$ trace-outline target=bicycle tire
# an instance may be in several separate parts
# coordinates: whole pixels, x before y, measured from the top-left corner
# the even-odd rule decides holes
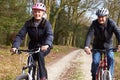
[[[29,80],[28,77],[28,75],[26,74],[22,74],[18,76],[17,76],[15,80]]]
[[[111,74],[110,71],[106,70],[105,70],[103,74],[103,80],[112,80]]]
[[[95,80],[103,80],[103,69],[101,67],[98,72],[98,79]]]

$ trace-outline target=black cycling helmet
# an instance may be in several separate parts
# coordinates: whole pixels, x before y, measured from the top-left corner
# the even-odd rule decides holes
[[[102,9],[98,9],[96,13],[97,16],[108,16],[109,14],[109,13],[108,9],[104,8],[100,8]]]

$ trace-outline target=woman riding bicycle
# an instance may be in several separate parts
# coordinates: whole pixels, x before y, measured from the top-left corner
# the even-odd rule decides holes
[[[46,6],[42,3],[37,3],[33,5],[32,8],[32,12],[33,16],[30,20],[26,21],[24,25],[17,35],[16,36],[16,37],[13,43],[11,50],[13,52],[15,52],[16,49],[20,47],[20,45],[26,34],[27,32],[30,38],[29,46],[28,47],[29,49],[33,49],[39,47],[41,48],[41,51],[38,53],[33,55],[34,60],[37,61],[38,61],[39,73],[39,80],[46,80],[47,78],[47,70],[46,72],[44,57],[49,53],[51,48],[52,48],[53,40],[53,34],[51,25],[49,21],[48,21],[44,18],[43,17],[46,11]]]
[[[84,49],[87,54],[88,54],[92,53],[90,48],[89,47],[93,36],[94,40],[93,41],[93,49],[108,49],[110,50],[107,53],[107,62],[110,69],[110,71],[113,78],[114,72],[114,52],[111,50],[110,49],[113,48],[112,36],[114,32],[118,41],[118,51],[120,51],[120,30],[119,30],[117,25],[116,24],[112,19],[108,18],[109,13],[108,9],[104,8],[100,8],[102,9],[98,9],[96,13],[96,14],[98,18],[92,22],[92,23],[87,34],[85,43],[85,47]],[[96,51],[94,53],[93,51],[92,58],[92,64],[91,68],[92,76],[92,80],[96,80],[96,73],[99,65],[100,59],[100,52]]]

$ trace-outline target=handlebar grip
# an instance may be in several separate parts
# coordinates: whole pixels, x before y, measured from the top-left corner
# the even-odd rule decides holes
[[[15,52],[12,52],[11,55],[18,54],[22,53],[17,49],[16,48]]]
[[[15,53],[19,54],[23,53],[18,49],[17,50],[16,48]]]
[[[118,48],[113,48],[113,52],[117,52]]]

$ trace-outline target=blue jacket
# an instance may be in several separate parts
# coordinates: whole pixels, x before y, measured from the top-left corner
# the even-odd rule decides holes
[[[114,33],[118,41],[118,44],[120,44],[120,30],[119,30],[117,25],[116,24],[113,20],[108,18],[105,25],[104,26],[100,24],[99,24],[98,20],[94,20],[91,25],[88,31],[85,43],[85,48],[86,46],[89,47],[92,39],[93,37],[93,48],[96,49],[103,49],[108,48],[106,49],[113,48],[113,41],[112,43],[113,39],[112,40],[113,33]]]
[[[39,27],[35,27],[34,22],[34,18],[31,19],[25,22],[24,26],[23,26],[16,36],[16,37],[13,43],[12,47],[16,48],[20,48],[19,47],[27,32],[30,39],[28,48],[31,49],[37,47],[39,46],[37,45],[50,45],[48,46],[52,47],[53,41],[53,35],[52,28],[50,22],[43,18],[42,19],[42,20],[38,26]]]

